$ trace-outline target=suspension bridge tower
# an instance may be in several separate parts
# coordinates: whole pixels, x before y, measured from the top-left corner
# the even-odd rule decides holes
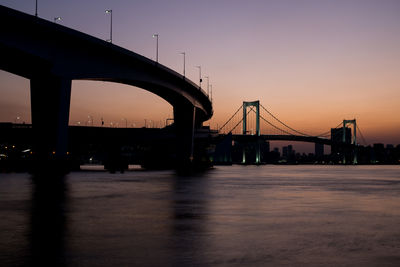
[[[356,119],[352,119],[354,120],[343,120],[343,133],[342,142],[345,143],[346,143],[346,133],[345,135],[346,129],[346,125],[348,124],[352,124],[353,126],[353,133],[350,144],[354,145],[354,150],[353,152],[354,156],[353,160],[353,164],[357,164],[358,163],[357,158],[357,149],[356,130],[357,128]],[[346,158],[344,153],[343,157],[343,161],[344,165],[346,162]]]
[[[243,135],[246,135],[247,133],[247,107],[255,107],[256,109],[256,132],[257,136],[260,136],[260,105],[259,100],[250,102],[243,101]]]
[[[256,136],[259,137],[260,135],[260,104],[259,100],[255,101],[250,101],[252,102],[243,101],[243,127],[242,132],[244,136],[248,133],[247,128],[247,108],[250,107],[250,108],[255,107],[256,111]],[[257,137],[256,150],[256,156],[255,163],[258,164],[261,162],[260,150],[260,146],[258,138]],[[243,151],[242,164],[246,163],[246,154],[245,147],[243,147]]]

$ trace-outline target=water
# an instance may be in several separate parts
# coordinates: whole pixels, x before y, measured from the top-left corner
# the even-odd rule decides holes
[[[49,186],[34,183],[28,174],[0,174],[0,266],[52,265],[65,266],[335,266],[400,266],[400,166],[267,166],[229,166],[219,167],[193,177],[179,177],[172,171],[135,171],[118,174],[94,171],[74,172],[65,177],[64,183],[55,183]]]

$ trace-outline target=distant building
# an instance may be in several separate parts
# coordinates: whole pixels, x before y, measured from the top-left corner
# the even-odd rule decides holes
[[[215,145],[215,149],[213,154],[212,157],[212,161],[216,164],[231,164],[232,162],[232,134],[228,134],[221,140]]]
[[[342,162],[345,157],[347,163],[351,158],[351,151],[347,150],[346,150],[339,144],[343,142],[343,128],[332,128],[331,131],[331,139],[332,143],[331,148],[331,152],[332,160],[337,163]],[[350,144],[351,142],[351,128],[346,127],[345,130],[345,137],[346,143]]]
[[[317,159],[323,157],[324,155],[324,144],[319,143],[315,143],[315,157],[316,155]]]
[[[287,153],[288,151],[288,156],[294,155],[295,154],[295,150],[293,150],[293,146],[292,145],[288,145],[287,149],[288,149]]]
[[[282,157],[287,159],[288,157],[288,148],[289,147],[285,146],[283,147],[282,148]]]
[[[380,143],[376,143],[374,144],[373,145],[373,153],[372,162],[375,163],[382,163],[386,161],[386,157],[385,148],[384,144]]]
[[[282,147],[282,158],[287,160],[290,161],[294,161],[295,159],[295,155],[296,153],[294,149],[293,151],[293,146],[291,145],[286,146]]]
[[[270,143],[267,141],[260,143],[261,162],[267,162],[269,160],[270,148]]]

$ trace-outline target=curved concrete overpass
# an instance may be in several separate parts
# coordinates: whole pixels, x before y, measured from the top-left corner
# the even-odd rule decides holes
[[[207,95],[195,84],[176,72],[141,55],[81,32],[0,5],[0,68],[1,69],[29,79],[31,86],[31,108],[33,129],[37,140],[36,147],[44,154],[54,151],[57,156],[67,155],[66,145],[72,80],[91,80],[115,82],[139,87],[160,96],[173,106],[177,135],[180,140],[178,149],[185,161],[193,151],[193,132],[195,127],[199,127],[203,122],[211,118],[213,113],[212,104]]]
[[[190,103],[197,108],[196,114],[202,122],[212,117],[213,112],[211,103],[205,92],[192,82],[176,72],[143,56],[105,41],[49,21],[8,8],[0,5],[0,21],[2,26],[0,32],[0,54],[1,58],[0,69],[31,79],[38,76],[51,74],[60,77],[69,79],[107,81],[121,83],[139,87],[159,95],[174,106],[185,102]]]

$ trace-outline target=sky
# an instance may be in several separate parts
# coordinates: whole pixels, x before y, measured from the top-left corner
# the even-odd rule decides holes
[[[105,40],[109,38],[110,16],[105,13],[106,9],[113,9],[113,43],[155,60],[156,50],[156,41],[151,35],[159,33],[159,62],[178,72],[183,73],[183,57],[179,52],[186,52],[186,76],[197,84],[200,71],[194,66],[201,65],[202,76],[208,76],[212,85],[214,117],[204,124],[216,128],[225,123],[244,101],[260,100],[261,104],[290,126],[300,131],[315,134],[328,131],[339,124],[343,119],[357,119],[357,123],[368,144],[379,143],[400,144],[400,35],[400,0],[266,0],[262,1],[250,0],[179,0],[88,0],[82,1],[38,0],[38,17],[51,21],[56,17],[61,17],[60,24]],[[165,123],[166,119],[172,117],[172,107],[162,99],[142,89],[120,84],[89,81],[73,81],[71,101],[70,125],[87,124],[93,118],[94,125],[99,125],[102,117],[107,125],[143,127],[144,123],[156,127]],[[0,121],[30,122],[29,80],[14,75],[0,70]],[[35,0],[0,0],[0,4],[33,15],[35,11]],[[206,78],[201,87],[206,88]]]

